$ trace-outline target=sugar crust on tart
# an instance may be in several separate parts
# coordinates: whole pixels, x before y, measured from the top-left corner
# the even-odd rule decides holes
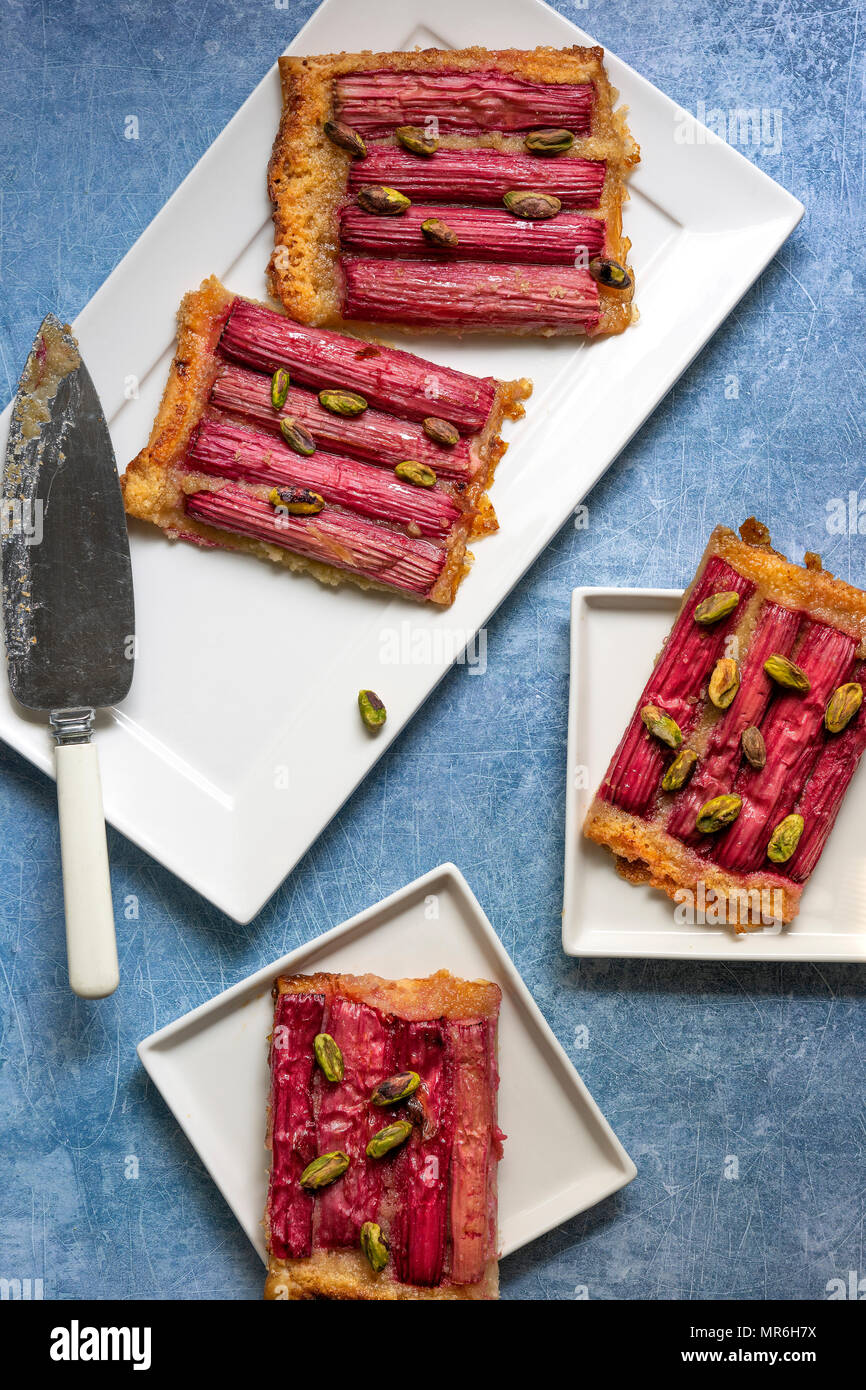
[[[842,683],[862,680],[866,653],[866,593],[824,571],[817,556],[809,555],[800,567],[772,549],[766,528],[752,519],[741,528],[741,538],[724,526],[715,528],[696,574],[685,593],[679,615],[584,822],[583,834],[613,852],[619,873],[632,883],[647,883],[681,903],[685,894],[713,893],[717,917],[740,931],[778,921],[789,923],[798,913],[802,890],[820,854],[866,742],[866,722],[860,711],[841,735],[826,732],[820,723],[829,694]],[[682,741],[698,758],[692,781],[671,794],[660,790],[660,775],[673,759],[646,734],[635,735],[641,707],[654,696],[653,681],[687,629],[707,574],[715,577],[706,589],[726,591],[737,578],[742,582],[742,601],[725,637],[736,639],[743,683],[729,708],[719,711],[706,697],[706,679],[716,653],[710,653],[698,689],[688,697],[697,712]],[[759,689],[761,658],[779,649],[793,661],[807,653],[813,661],[812,688],[799,707],[797,693]],[[702,800],[733,793],[742,796],[745,814],[753,816],[743,845],[731,839],[738,822],[706,838],[691,827]],[[738,700],[752,700],[759,728],[768,735],[766,768],[754,770],[734,755],[747,704],[738,715]],[[789,862],[774,864],[763,856],[772,830],[788,815],[804,815],[802,838]],[[784,781],[772,770],[777,747],[786,761]],[[796,733],[800,719],[810,730],[799,747]],[[765,828],[761,827],[762,806],[770,814]],[[771,787],[764,805],[761,784]],[[662,693],[654,703],[666,713]],[[670,709],[681,696],[672,694]]]
[[[373,71],[423,74],[474,73],[492,69],[509,77],[544,84],[592,84],[594,96],[591,129],[555,160],[538,159],[547,166],[575,158],[606,163],[604,184],[599,203],[581,210],[585,216],[602,218],[607,228],[604,254],[628,269],[632,287],[619,291],[598,285],[599,321],[588,333],[620,333],[637,317],[632,305],[634,273],[627,260],[631,244],[622,229],[622,206],[628,196],[626,178],[641,156],[627,127],[625,108],[614,109],[617,96],[606,75],[603,48],[492,50],[476,47],[457,51],[431,49],[402,53],[346,53],[304,57],[281,57],[279,64],[284,109],[269,166],[268,186],[274,209],[275,247],[268,269],[269,290],[299,320],[316,325],[344,326],[344,285],[341,267],[340,210],[344,204],[354,159],[324,136],[323,123],[335,115],[335,82],[343,75]],[[483,150],[523,153],[525,132],[482,131],[470,135],[445,131],[440,134],[440,151]],[[463,323],[456,326],[443,319],[434,326],[439,331],[486,331],[551,335],[584,332],[582,325],[553,321],[538,325]],[[392,134],[368,144],[371,150],[400,148]],[[414,331],[432,326],[396,318],[389,326]],[[554,300],[561,294],[554,284],[545,292]],[[387,318],[379,314],[374,321],[387,324]]]
[[[267,1300],[489,1300],[498,1298],[498,1261],[496,1251],[496,1165],[502,1141],[495,1120],[495,1033],[501,998],[499,987],[485,980],[465,981],[443,970],[427,978],[390,980],[373,975],[316,974],[279,977],[274,983],[275,1025],[271,1040],[272,1091],[268,1111],[267,1145],[272,1152],[272,1171],[265,1223],[269,1262],[264,1295]],[[282,1040],[293,1071],[288,1083],[275,1050],[275,1035],[287,1016],[280,1009],[285,996],[294,996],[297,1008],[319,1000],[323,1009],[307,1027],[333,1031],[343,1044],[347,1082],[357,1101],[360,1076],[368,1081],[401,1056],[401,1029],[416,1027],[445,1039],[448,1027],[490,1029],[490,1113],[484,1158],[470,1148],[460,1159],[463,1168],[474,1162],[484,1194],[479,1200],[485,1233],[480,1245],[469,1244],[473,1278],[465,1283],[450,1277],[454,1273],[453,1154],[449,1161],[447,1208],[453,1229],[446,1239],[440,1280],[418,1285],[397,1278],[401,1196],[412,1205],[411,1177],[407,1187],[406,1165],[415,1157],[415,1178],[429,1170],[436,1133],[428,1138],[416,1129],[401,1156],[371,1163],[381,1184],[374,1199],[363,1187],[353,1195],[363,1209],[341,1213],[336,1246],[321,1243],[327,1217],[321,1214],[322,1192],[310,1199],[309,1229],[285,1224],[286,1177],[276,1180],[275,1107],[283,1118],[281,1162],[291,1161],[292,1141],[308,1145],[295,1170],[319,1147],[302,1124],[291,1130],[292,1109],[279,1099],[280,1087],[298,1081],[298,1061],[305,1069],[299,1088],[311,1096],[315,1124],[322,1129],[322,1106],[330,1103],[335,1089],[310,1064],[311,1080],[306,1081],[308,1039],[293,1053],[293,1036]],[[339,1129],[354,1166],[365,1162],[361,1145],[369,1129],[403,1116],[403,1107],[381,1109],[356,1106],[348,1127]],[[355,1231],[362,1220],[377,1219],[392,1247],[388,1267],[375,1273],[359,1247]],[[433,1096],[442,1123],[448,1113],[459,1126],[457,1064],[452,1060],[442,1074],[448,1077],[446,1096]],[[335,1008],[356,1009],[346,1031],[340,1035]],[[375,1039],[351,1028],[365,1025],[385,1036],[384,1055]],[[284,1247],[294,1239],[307,1253],[292,1257]],[[352,1135],[351,1121],[360,1118],[362,1136]],[[361,1057],[352,1056],[351,1045],[357,1037]],[[297,1200],[297,1189],[289,1188],[289,1201]],[[423,1091],[427,1089],[426,1075],[420,1067]]]
[[[186,455],[199,424],[211,411],[210,396],[227,364],[216,355],[220,339],[237,297],[212,277],[184,298],[179,310],[177,346],[163,397],[148,443],[128,467],[121,481],[127,514],[156,524],[172,538],[182,538],[204,546],[249,552],[297,572],[306,571],[325,584],[337,585],[350,580],[361,587],[394,591],[394,586],[252,536],[230,532],[189,513],[187,500],[191,495],[221,491],[226,481],[196,471],[186,465]],[[474,473],[461,483],[448,475],[449,457],[442,451],[442,475],[435,490],[446,489],[460,513],[446,540],[446,559],[430,591],[413,595],[445,606],[451,603],[473,560],[466,543],[498,529],[495,514],[487,494],[496,466],[508,447],[498,435],[504,419],[521,419],[532,384],[524,380],[492,383],[490,410],[482,426],[474,432],[462,431],[473,461]],[[369,340],[352,339],[361,354],[390,351]],[[248,489],[257,500],[266,497],[268,489],[263,486]],[[277,436],[275,452],[284,449]]]

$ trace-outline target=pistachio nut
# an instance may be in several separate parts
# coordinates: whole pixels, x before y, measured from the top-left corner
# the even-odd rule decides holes
[[[315,440],[308,430],[293,417],[287,416],[280,419],[280,430],[283,440],[296,452],[304,456],[310,456],[316,452]]]
[[[837,688],[827,705],[824,720],[827,731],[834,734],[842,732],[859,709],[863,698],[863,688],[858,682],[849,682]]]
[[[762,732],[753,725],[743,730],[741,737],[741,746],[744,757],[751,767],[757,770],[762,769],[766,763],[766,747]]]
[[[599,284],[614,289],[628,289],[632,283],[631,277],[623,266],[610,258],[598,257],[592,257],[588,264],[589,273]]]
[[[348,418],[355,417],[363,413],[367,408],[367,400],[358,393],[350,391],[337,389],[324,389],[318,393],[318,398],[321,405],[332,413]]]
[[[718,709],[725,710],[731,705],[740,687],[740,671],[739,664],[734,658],[720,658],[716,663],[709,681],[708,692],[710,700]]]
[[[455,249],[459,243],[458,235],[444,220],[437,218],[428,218],[421,222],[421,231],[425,238],[431,245],[443,249]]]
[[[459,441],[460,436],[458,430],[450,421],[437,417],[428,417],[423,420],[423,428],[426,435],[436,443],[444,447],[454,447]]]
[[[270,504],[288,515],[297,516],[308,516],[315,515],[322,511],[325,505],[322,496],[306,488],[273,488],[269,495]]]
[[[538,155],[555,155],[565,152],[570,149],[574,142],[574,134],[569,130],[562,128],[544,128],[530,132],[525,138],[524,143],[526,150],[530,153]]]
[[[376,1222],[367,1221],[362,1224],[359,1236],[361,1249],[373,1270],[376,1274],[387,1266],[389,1258],[389,1246],[383,1235],[380,1227]]]
[[[694,619],[699,625],[706,626],[712,625],[731,614],[739,604],[740,597],[739,593],[731,591],[725,591],[712,594],[697,604],[693,615]]]
[[[365,185],[357,191],[357,202],[364,211],[374,214],[389,216],[402,215],[411,205],[411,200],[399,191],[386,185]]]
[[[528,190],[510,190],[504,196],[503,201],[507,210],[515,216],[532,221],[549,219],[557,215],[561,209],[561,201],[554,196]]]
[[[273,407],[277,410],[281,409],[285,403],[290,383],[290,374],[286,369],[278,368],[273,374],[271,382],[271,399]]]
[[[641,717],[650,735],[656,738],[667,746],[674,750],[678,750],[682,743],[682,733],[676,722],[653,704],[647,704],[641,710]]]
[[[402,1120],[393,1123],[376,1132],[369,1141],[366,1147],[366,1152],[369,1157],[376,1159],[381,1158],[394,1149],[406,1142],[413,1130],[413,1126],[410,1121]]]
[[[767,675],[777,684],[787,689],[803,694],[808,693],[811,687],[810,679],[804,670],[788,658],[780,654],[773,654],[764,663],[764,669]]]
[[[697,755],[692,749],[686,748],[680,751],[667,768],[662,779],[661,788],[667,792],[673,792],[681,790],[691,778],[697,763]]]
[[[740,813],[742,802],[741,798],[735,794],[725,794],[713,798],[706,802],[699,810],[696,821],[696,829],[705,834],[709,834],[732,824]]]
[[[340,121],[329,120],[324,122],[323,129],[326,136],[332,143],[357,158],[363,159],[367,153],[366,145],[361,136],[348,125]]]
[[[398,478],[415,486],[429,488],[434,486],[436,482],[436,472],[428,466],[415,461],[407,460],[396,465],[394,472]]]
[[[406,1100],[417,1091],[420,1084],[420,1077],[417,1072],[410,1070],[391,1075],[379,1082],[371,1094],[370,1099],[373,1104],[379,1106],[390,1106]]]
[[[406,1102],[406,1117],[420,1130],[422,1139],[427,1140],[433,1137],[437,1131],[437,1125],[431,1114],[429,1104],[423,1090],[419,1089]]]
[[[332,1035],[321,1033],[314,1038],[314,1054],[319,1067],[328,1081],[334,1083],[342,1082],[344,1078],[344,1062],[341,1050]]]
[[[371,690],[360,690],[358,697],[359,710],[364,723],[371,729],[377,729],[386,722],[387,714],[386,707],[376,693]]]
[[[408,126],[401,126],[396,128],[394,133],[396,138],[402,147],[411,153],[421,156],[433,156],[439,147],[439,138],[418,127]]]
[[[318,1156],[302,1172],[299,1181],[302,1187],[310,1191],[317,1191],[329,1185],[343,1175],[350,1165],[350,1158],[345,1152],[337,1150]]]
[[[785,817],[775,828],[770,839],[767,850],[767,856],[772,862],[781,864],[787,862],[794,854],[804,829],[805,822],[801,815],[792,813]]]

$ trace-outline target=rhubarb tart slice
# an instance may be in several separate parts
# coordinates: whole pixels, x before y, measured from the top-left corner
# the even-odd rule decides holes
[[[182,300],[177,347],[164,397],[147,446],[129,466],[122,482],[127,513],[158,525],[168,534],[206,546],[245,550],[334,584],[346,579],[444,605],[450,604],[472,560],[466,542],[497,528],[486,490],[505,447],[498,434],[503,418],[519,419],[531,387],[527,381],[504,383],[441,367],[415,355],[342,334],[301,325],[271,308],[231,294],[213,278]]]
[[[268,1255],[265,1299],[496,1299],[498,1295],[497,1226],[497,1166],[504,1137],[497,1127],[497,1026],[501,995],[498,985],[483,981],[467,982],[442,971],[426,979],[387,980],[373,975],[316,974],[277,978],[273,987],[274,1023],[270,1043],[271,1082],[267,1142],[272,1158],[265,1221]]]
[[[269,189],[274,207],[275,247],[269,269],[271,291],[296,319],[321,326],[357,320],[427,330],[590,336],[621,332],[632,320],[633,276],[622,226],[625,179],[640,157],[605,73],[602,48],[424,51],[280,58],[283,115],[269,168]]]
[[[793,920],[805,884],[815,867],[866,744],[866,717],[861,707],[866,666],[866,594],[823,570],[818,556],[809,553],[800,567],[772,549],[767,529],[752,518],[735,534],[722,526],[715,530],[675,622],[585,820],[584,834],[613,851],[619,871],[632,882],[649,882],[679,903],[699,908],[711,923],[727,922],[739,930]]]

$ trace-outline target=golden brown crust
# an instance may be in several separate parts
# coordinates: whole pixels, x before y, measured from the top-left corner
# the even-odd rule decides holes
[[[147,444],[130,464],[120,482],[128,515],[159,525],[170,537],[194,540],[203,545],[250,553],[296,572],[307,572],[331,586],[352,582],[365,589],[394,590],[343,570],[292,553],[262,541],[210,527],[186,514],[183,504],[185,494],[222,488],[221,480],[179,468],[191,434],[202,415],[219,366],[214,351],[234,297],[215,277],[208,277],[197,290],[185,295],[178,312],[178,340],[165,391]],[[446,563],[428,599],[444,606],[451,603],[474,558],[466,548],[467,540],[497,530],[497,522],[486,491],[492,481],[496,466],[508,447],[498,435],[505,419],[519,420],[525,413],[523,402],[532,392],[530,381],[498,382],[494,403],[485,428],[475,436],[475,450],[482,463],[471,483],[455,499],[465,513],[465,524],[458,523],[449,539]],[[267,487],[256,490],[267,497]]]
[[[264,1300],[308,1300],[315,1299],[363,1301],[440,1301],[497,1300],[499,1295],[498,1260],[489,1261],[483,1277],[478,1283],[470,1285],[443,1285],[428,1288],[405,1284],[390,1278],[386,1272],[375,1275],[362,1253],[349,1250],[317,1250],[309,1257],[296,1260],[280,1260],[270,1256],[264,1292]]]
[[[508,75],[541,82],[592,82],[596,92],[590,136],[577,140],[565,158],[605,159],[608,168],[598,212],[607,222],[607,254],[629,269],[633,287],[624,293],[600,288],[602,320],[598,333],[621,333],[633,320],[634,271],[628,262],[631,241],[622,234],[622,204],[628,197],[625,180],[641,154],[627,127],[625,108],[614,109],[617,96],[605,73],[603,48],[493,50],[477,47],[454,51],[431,49],[400,53],[361,53],[279,58],[283,110],[268,169],[268,189],[274,209],[275,247],[268,268],[268,289],[298,321],[321,326],[346,327],[340,309],[338,208],[345,193],[350,155],[333,145],[323,133],[323,123],[333,116],[333,79],[348,73],[381,68],[396,71],[476,70],[494,67]],[[441,148],[483,147],[522,152],[523,137],[490,133],[476,136],[442,135]],[[400,323],[384,326],[393,331],[415,331]],[[554,332],[568,335],[576,331],[565,327]],[[520,330],[485,328],[514,334]],[[376,144],[394,145],[393,137]]]
[[[393,980],[369,974],[359,976],[327,972],[276,977],[272,990],[275,1001],[282,994],[305,994],[340,995],[399,1018],[417,1022],[432,1019],[471,1020],[497,1020],[501,1001],[501,987],[484,979],[467,981],[443,969],[430,976]],[[354,1250],[316,1250],[309,1258],[279,1259],[269,1253],[264,1295],[266,1300],[301,1300],[318,1299],[363,1301],[494,1300],[499,1296],[498,1258],[490,1258],[481,1279],[473,1284],[421,1287],[402,1283],[383,1273],[375,1274],[363,1254]],[[267,1147],[271,1146],[271,1117],[269,1105]],[[264,1226],[268,1234],[267,1213]]]
[[[277,977],[274,986],[274,995],[289,993],[314,993],[339,994],[387,1013],[412,1021],[421,1021],[432,1018],[463,1019],[496,1019],[501,1001],[500,987],[486,980],[466,981],[443,970],[428,977],[392,980],[369,974],[361,976],[326,973]]]
[[[718,896],[722,903],[712,921],[726,921],[739,931],[764,925],[775,917],[786,923],[797,917],[803,887],[766,869],[745,874],[729,871],[702,857],[665,831],[662,823],[629,814],[595,796],[585,819],[583,833],[590,839],[610,849],[617,858],[617,870],[632,883],[647,882],[681,903],[686,893],[697,894],[701,885]],[[715,527],[693,580],[684,593],[680,612],[711,558],[718,556],[755,584],[757,590],[748,603],[738,633],[747,645],[760,605],[767,600],[801,612],[810,618],[843,631],[858,643],[857,656],[866,656],[866,593],[822,570],[819,557],[810,553],[801,567],[772,548],[768,529],[751,517],[740,527],[740,537],[724,526]],[[688,743],[700,757],[719,713],[709,706]],[[754,894],[766,894],[762,908],[756,912]]]
[[[728,923],[740,931],[760,928],[777,920],[787,923],[798,914],[802,887],[776,875],[762,871],[749,874],[734,873],[698,856],[680,841],[666,832],[661,825],[632,815],[595,797],[582,828],[586,837],[611,850],[617,858],[617,871],[631,883],[649,883],[677,903],[685,904],[689,893],[697,906],[703,884],[704,900],[711,911],[705,912],[709,924]]]

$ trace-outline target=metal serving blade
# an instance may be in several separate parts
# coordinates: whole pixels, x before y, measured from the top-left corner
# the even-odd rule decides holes
[[[99,400],[72,333],[50,314],[39,330],[23,373],[12,414],[3,475],[2,526],[3,613],[9,677],[13,694],[24,706],[39,710],[100,707],[115,703],[129,692],[134,662],[134,604],[127,531],[113,448]]]

